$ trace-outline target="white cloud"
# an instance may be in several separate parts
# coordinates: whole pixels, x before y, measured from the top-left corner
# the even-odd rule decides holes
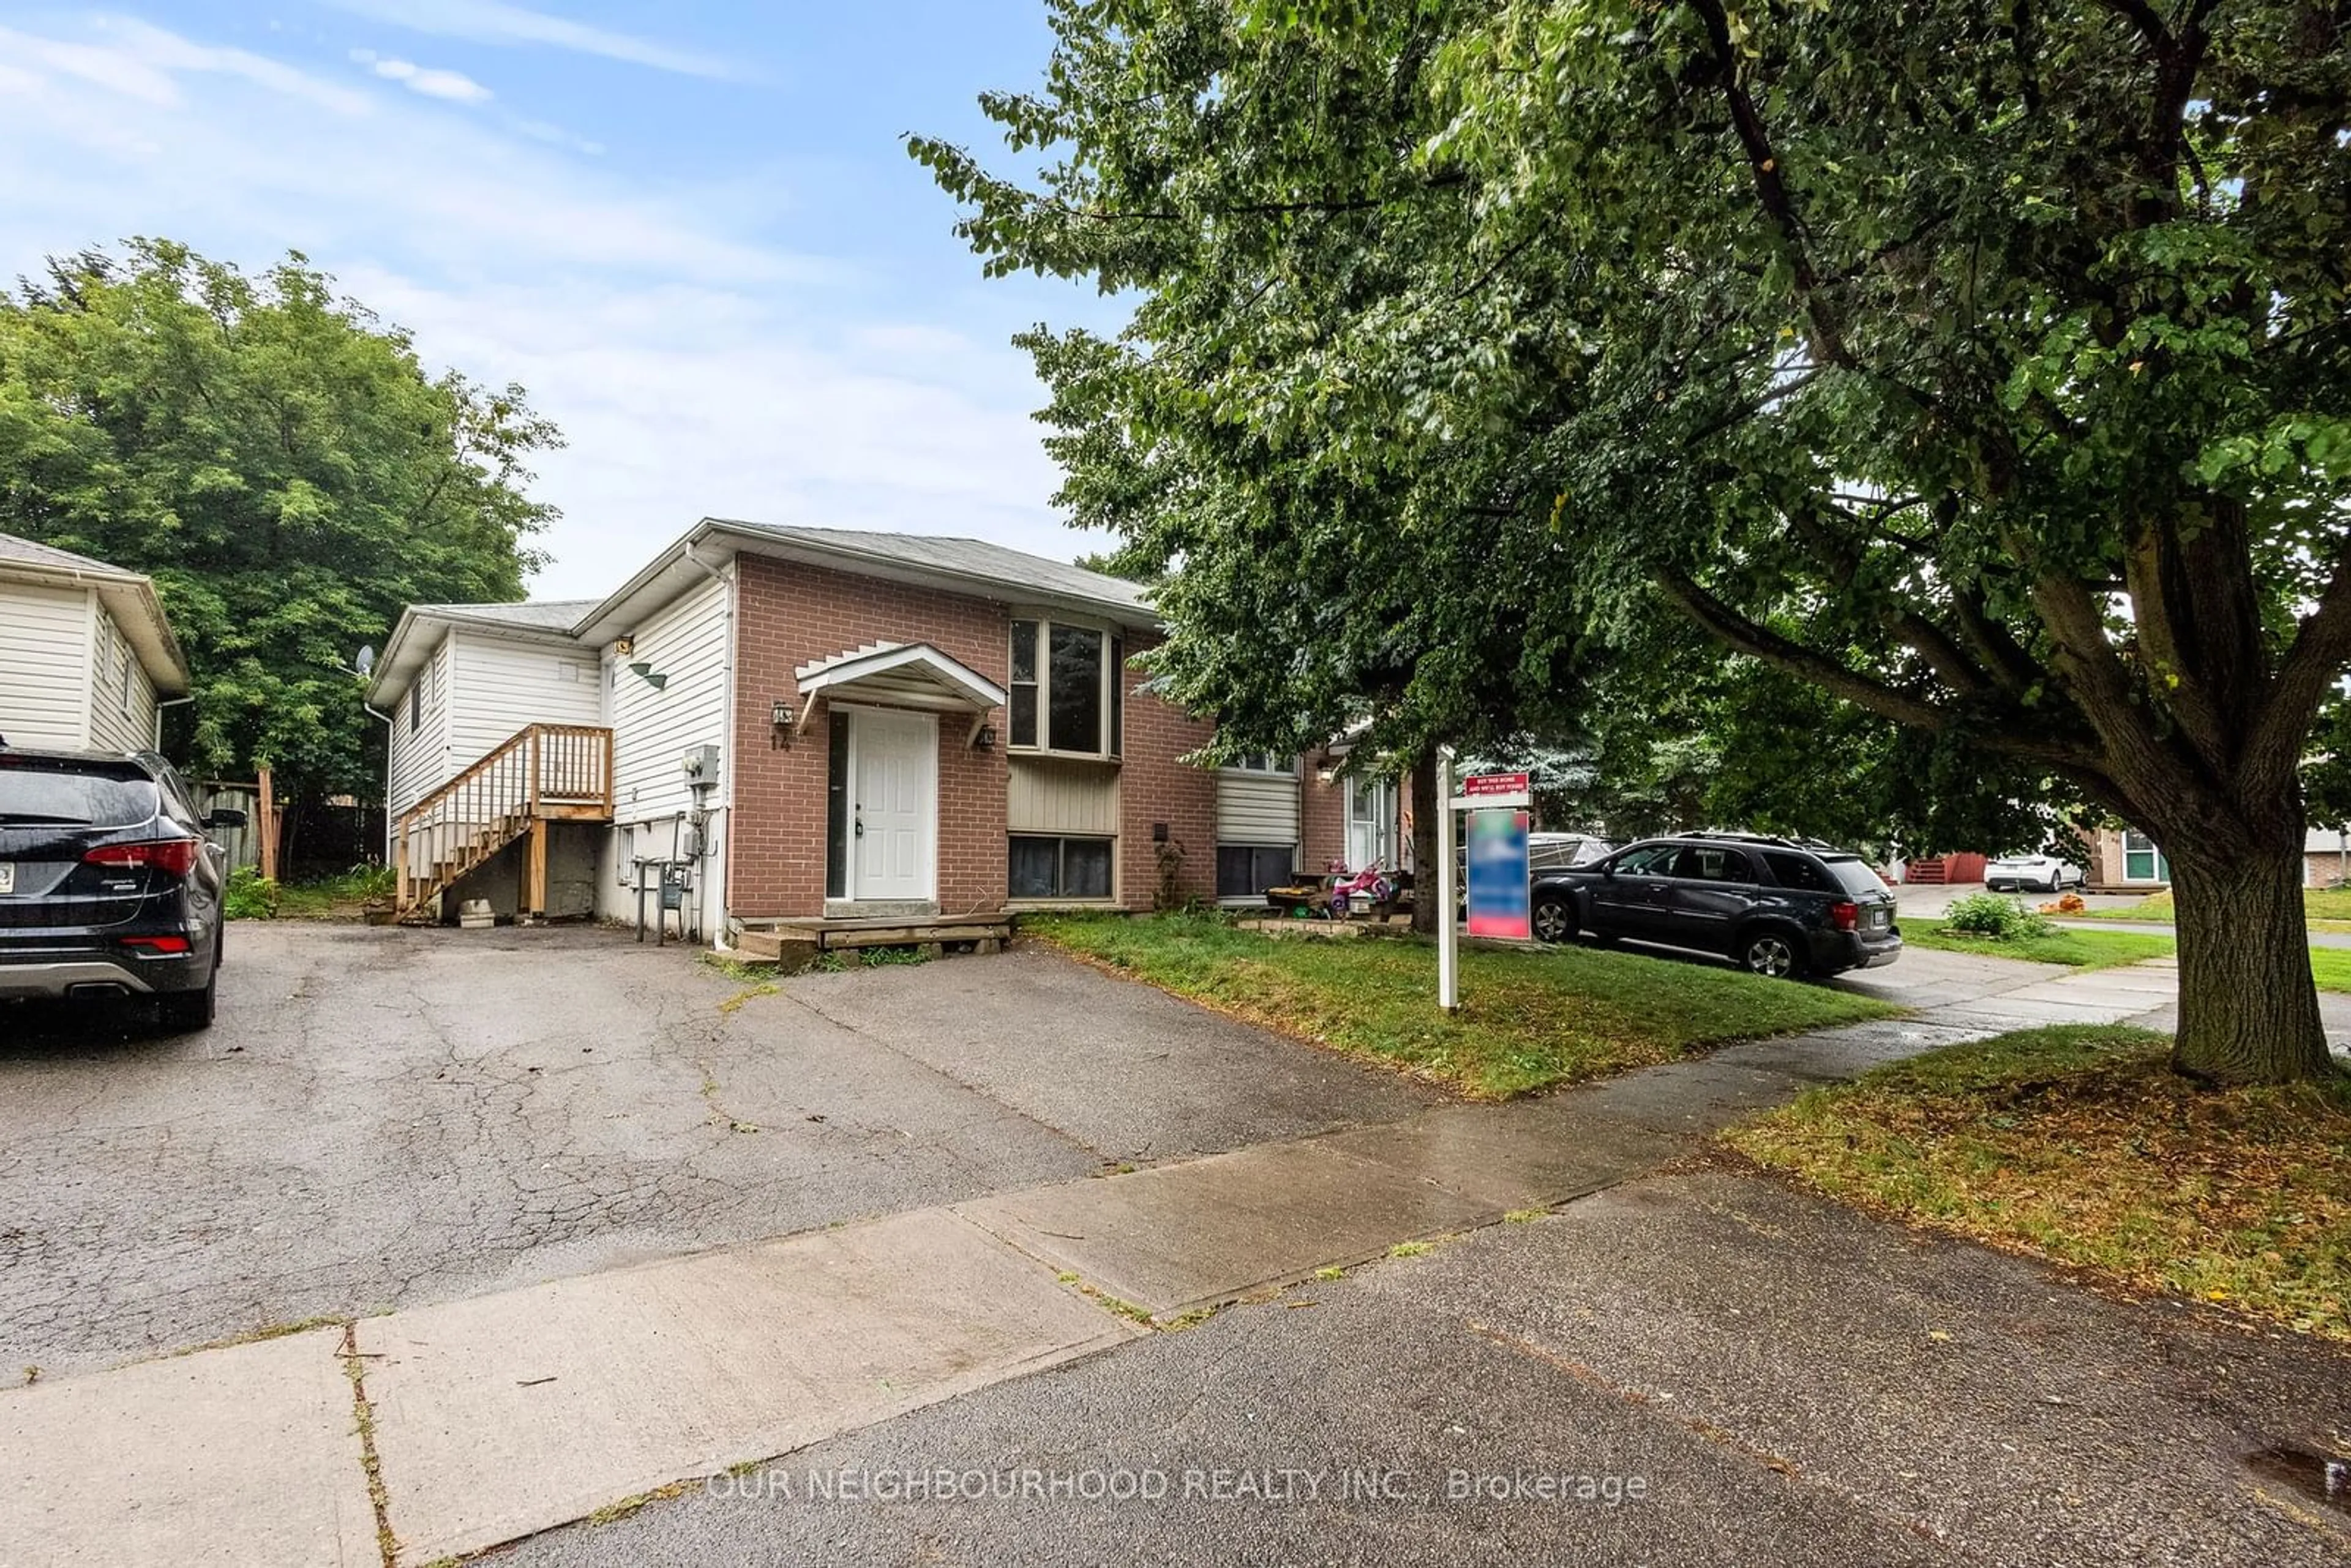
[[[0,50],[9,61],[12,84],[22,89],[29,78],[104,89],[109,93],[158,108],[177,107],[185,101],[179,78],[183,73],[230,77],[343,113],[360,112],[365,106],[361,98],[286,65],[240,49],[203,46],[147,24],[122,17],[99,17],[88,29],[96,41],[54,37],[0,27]]]
[[[423,68],[402,58],[381,57],[370,50],[359,49],[351,51],[352,59],[367,66],[378,77],[395,81],[422,95],[451,101],[473,103],[486,101],[494,96],[491,89],[459,72],[446,69]]]
[[[1063,559],[1082,547],[1050,513],[1057,476],[1027,412],[1043,400],[1024,359],[943,300],[879,301],[867,259],[800,255],[745,224],[785,205],[777,192],[672,174],[632,177],[578,157],[553,126],[552,139],[403,92],[350,86],[322,96],[314,80],[151,30],[137,35],[58,23],[57,37],[0,36],[0,57],[29,89],[0,94],[0,146],[8,147],[10,201],[0,204],[0,277],[37,270],[41,257],[135,234],[167,235],[255,268],[298,247],[387,319],[412,329],[423,360],[495,384],[518,379],[570,444],[543,458],[535,493],[566,513],[543,543],[557,558],[534,591],[582,597],[609,591],[664,542],[705,514],[973,535]]]
[[[364,96],[279,62],[243,49],[203,45],[150,24],[122,16],[99,16],[91,23],[92,31],[110,43],[92,48],[68,44],[62,47],[111,58],[120,66],[171,75],[185,73],[222,77],[258,86],[274,94],[301,99],[340,114],[361,114],[367,108]]]
[[[518,118],[509,121],[509,127],[518,133],[550,145],[566,148],[592,156],[601,155],[606,150],[602,143],[579,137],[559,126],[544,120],[527,118]]]
[[[738,78],[747,74],[737,63],[695,51],[682,49],[496,0],[325,0],[339,9],[427,34],[500,46],[545,45],[671,72],[714,78]]]

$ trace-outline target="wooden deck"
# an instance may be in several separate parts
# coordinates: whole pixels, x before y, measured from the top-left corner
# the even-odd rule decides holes
[[[820,952],[871,947],[915,946],[925,948],[934,956],[968,946],[974,953],[997,953],[1011,935],[1012,920],[1008,915],[943,917],[886,916],[776,919],[747,926],[737,938],[736,946],[747,958],[781,960],[811,958]]]

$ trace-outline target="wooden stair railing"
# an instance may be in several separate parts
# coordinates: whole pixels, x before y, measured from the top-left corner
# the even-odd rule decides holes
[[[534,724],[518,732],[402,813],[395,829],[396,913],[401,919],[416,919],[437,894],[526,834],[531,841],[522,901],[526,914],[543,914],[546,901],[546,825],[549,820],[609,821],[612,814],[612,734],[604,727]]]

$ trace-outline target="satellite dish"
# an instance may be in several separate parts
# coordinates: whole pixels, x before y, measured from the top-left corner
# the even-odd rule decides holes
[[[363,678],[371,675],[377,658],[376,650],[371,645],[363,645],[358,652],[355,661],[355,669]]]

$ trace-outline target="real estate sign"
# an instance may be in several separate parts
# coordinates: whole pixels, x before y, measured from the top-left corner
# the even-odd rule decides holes
[[[1453,801],[1456,810],[1524,809],[1531,807],[1531,774],[1521,771],[1518,772],[1467,776],[1462,781],[1462,791]]]
[[[1522,939],[1530,937],[1529,813],[1523,810],[1479,809],[1468,812],[1467,835],[1468,890],[1468,929],[1471,936]]]

